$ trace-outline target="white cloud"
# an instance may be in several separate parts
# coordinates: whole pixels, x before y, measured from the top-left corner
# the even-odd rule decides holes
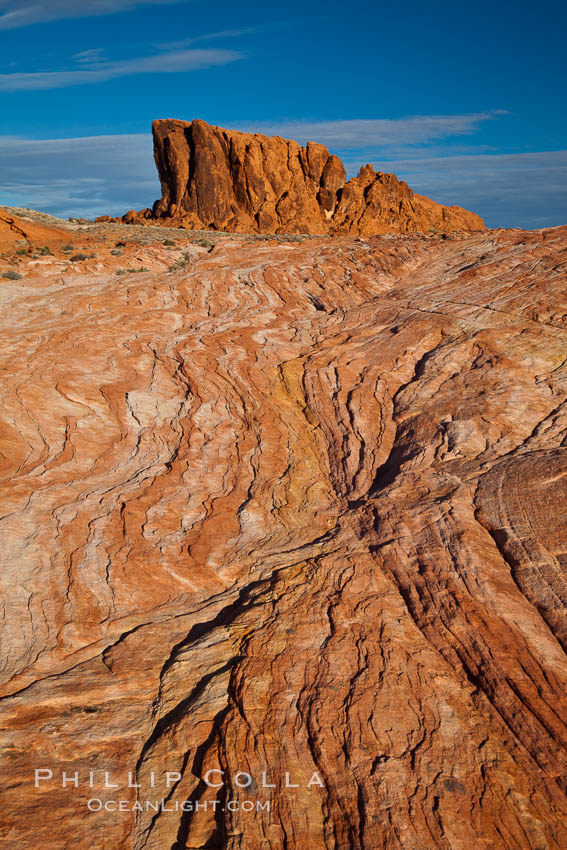
[[[150,206],[161,193],[153,158],[151,135],[141,134],[46,140],[30,140],[0,136],[0,203],[35,208],[60,216],[94,217],[103,214],[121,215],[130,209]]]
[[[185,48],[199,42],[220,39],[240,37],[277,31],[288,28],[295,25],[295,22],[287,21],[276,21],[269,24],[226,30],[222,30],[187,38],[177,41],[162,43],[155,45],[160,49],[171,50]]]
[[[112,14],[129,10],[142,5],[159,5],[183,2],[183,0],[31,0],[0,0],[0,30],[23,27],[31,24],[66,18],[74,18]]]
[[[56,215],[93,217],[106,213],[120,215],[132,208],[141,209],[149,206],[161,195],[152,153],[152,140],[149,134],[50,140],[28,140],[0,136],[0,204],[37,208]],[[518,154],[486,154],[395,159],[371,157],[376,169],[394,172],[417,191],[443,203],[460,205],[478,212],[490,226],[537,228],[567,223],[567,150]],[[349,174],[353,174],[368,160],[351,157],[346,159]]]
[[[104,48],[92,48],[73,55],[72,58],[80,64],[88,64],[96,61],[100,61],[104,51]]]
[[[487,154],[460,156],[440,156],[405,159],[372,159],[375,169],[395,173],[416,191],[444,204],[457,204],[479,213],[490,227],[512,227],[537,228],[567,224],[567,150],[514,154]],[[366,160],[348,161],[348,172],[355,173]]]
[[[124,76],[147,73],[171,73],[203,69],[226,64],[243,58],[243,54],[235,51],[219,49],[186,49],[137,58],[113,61],[100,61],[96,55],[88,56],[78,54],[73,58],[81,64],[81,69],[24,73],[0,74],[0,91],[46,90],[101,82]]]
[[[460,136],[474,133],[482,123],[506,114],[506,110],[495,110],[490,112],[444,116],[434,115],[416,116],[400,119],[356,119],[318,122],[294,121],[263,123],[252,125],[239,125],[236,129],[292,138],[304,143],[310,140],[322,143],[335,150],[381,148],[402,144],[406,146],[424,144],[453,136]]]

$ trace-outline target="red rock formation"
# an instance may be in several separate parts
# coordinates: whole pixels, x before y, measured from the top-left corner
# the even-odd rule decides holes
[[[330,154],[325,146],[310,141],[304,149],[296,141],[221,129],[200,121],[157,120],[153,123],[154,153],[162,188],[162,197],[154,206],[153,211],[130,212],[123,218],[126,223],[142,223],[157,218],[173,219],[177,226],[239,232],[373,235],[387,233],[425,232],[435,229],[446,232],[471,232],[485,230],[481,217],[457,207],[445,207],[416,194],[393,174],[376,173],[370,164],[361,169],[359,175],[347,182],[344,166],[338,157]]]
[[[23,218],[4,208],[0,208],[0,250],[6,251],[12,249],[17,245],[22,245],[26,243],[45,246],[59,245],[70,237],[65,230],[47,226],[40,223]]]
[[[75,275],[4,282],[1,338],[5,361],[1,418],[3,582],[2,768],[1,840],[9,850],[154,850],[194,848],[322,850],[561,850],[567,846],[566,562],[567,398],[566,227],[542,232],[493,232],[455,240],[392,236],[369,239],[306,240],[295,244],[229,239],[177,271]]]

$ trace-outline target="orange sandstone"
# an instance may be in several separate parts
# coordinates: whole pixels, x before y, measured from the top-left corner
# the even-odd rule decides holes
[[[153,125],[154,153],[162,188],[162,198],[154,204],[153,210],[131,211],[123,218],[126,223],[151,223],[156,220],[165,220],[190,229],[210,229],[234,232],[375,235],[391,232],[400,233],[438,231],[466,233],[485,230],[481,217],[456,206],[447,207],[416,194],[393,174],[376,173],[371,165],[364,166],[357,177],[347,181],[344,167],[340,159],[321,144],[309,142],[305,148],[295,141],[213,127],[200,119],[189,122],[167,119],[155,121]]]
[[[566,228],[537,232],[493,232],[446,240],[417,236],[311,239],[295,244],[229,239],[208,251],[196,248],[187,266],[169,272],[151,246],[138,248],[148,271],[117,276],[107,267],[53,276],[34,266],[22,282],[2,281],[3,396],[0,427],[3,492],[0,528],[3,545],[2,791],[1,836],[9,850],[213,848],[271,850],[448,850],[560,850],[567,845],[566,565],[567,397]]]

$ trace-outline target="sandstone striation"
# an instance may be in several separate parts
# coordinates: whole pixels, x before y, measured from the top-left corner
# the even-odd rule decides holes
[[[162,197],[151,210],[127,213],[123,220],[129,223],[142,223],[165,219],[191,229],[209,229],[235,232],[376,235],[390,232],[407,233],[435,230],[446,232],[472,232],[485,230],[481,217],[456,206],[447,207],[416,194],[393,174],[377,173],[370,164],[363,167],[357,177],[347,181],[345,169],[340,159],[321,144],[309,142],[305,148],[293,140],[222,129],[200,120],[189,121],[157,120],[153,125],[154,153],[162,188]]]
[[[151,270],[117,276],[106,268],[46,275],[36,266],[20,281],[2,281],[3,380],[0,440],[3,486],[0,533],[3,549],[1,839],[9,850],[172,850],[224,848],[228,850],[561,850],[567,846],[566,562],[567,432],[567,227],[542,232],[489,232],[456,239],[399,236],[274,241],[229,238],[193,252],[187,264],[158,269],[157,248],[137,246],[153,258]],[[34,769],[46,772],[35,789]]]

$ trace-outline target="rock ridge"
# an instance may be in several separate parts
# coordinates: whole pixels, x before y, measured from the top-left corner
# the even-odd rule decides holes
[[[155,220],[170,220],[187,228],[221,230],[232,232],[335,234],[370,236],[385,234],[435,231],[465,233],[485,230],[484,223],[478,215],[456,206],[444,206],[416,193],[394,174],[376,172],[370,164],[363,166],[356,177],[347,180],[345,167],[340,159],[323,145],[310,141],[303,148],[297,141],[219,128],[198,119],[189,122],[165,118],[153,122],[154,155],[163,194],[151,209],[127,213],[123,220],[129,223],[150,223]]]

